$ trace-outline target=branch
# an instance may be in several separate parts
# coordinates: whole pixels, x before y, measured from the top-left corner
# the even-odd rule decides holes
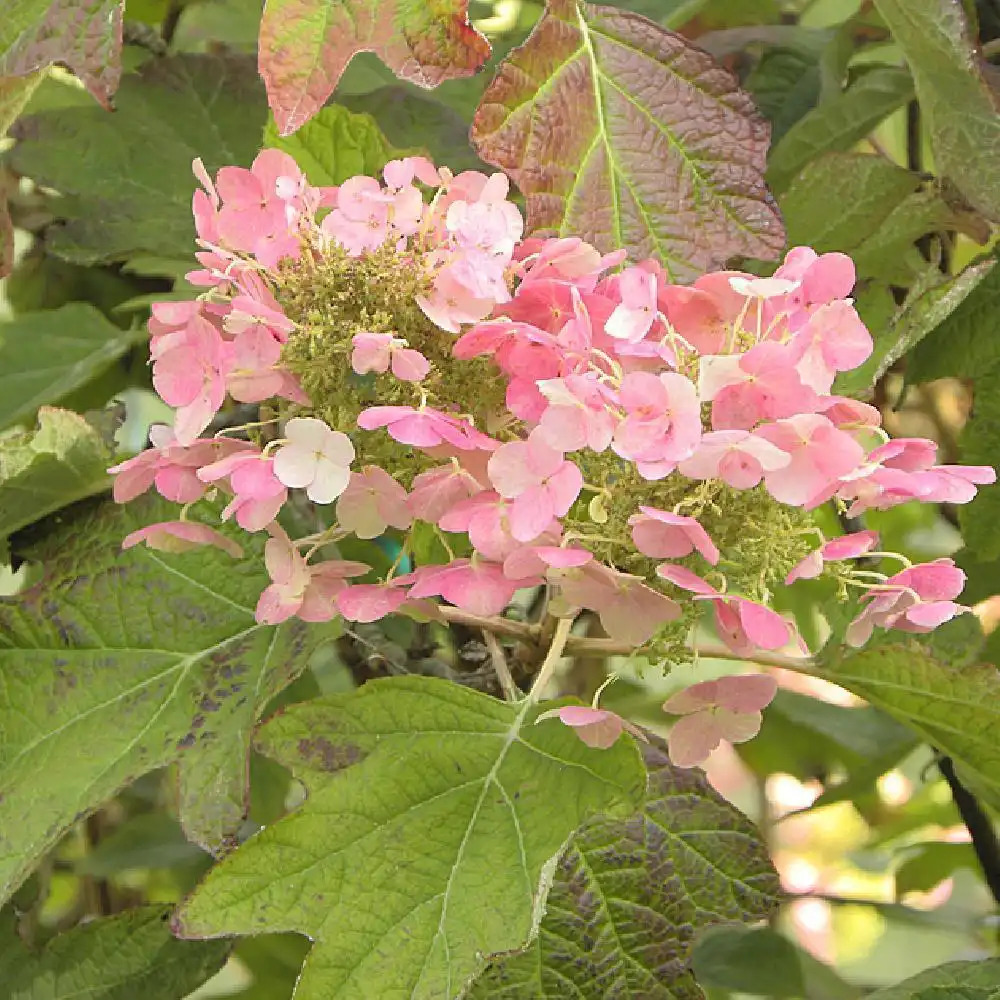
[[[528,624],[501,617],[488,617],[478,616],[454,607],[446,605],[438,605],[437,610],[445,621],[452,623],[460,624],[492,633],[496,635],[507,635],[534,643],[539,631],[538,626]]]
[[[514,681],[502,649],[493,632],[484,628],[483,633],[484,640],[490,655],[492,664],[505,697],[509,701],[517,701],[520,697],[520,692]]]
[[[948,784],[956,807],[970,835],[973,848],[981,867],[985,881],[997,905],[1000,906],[1000,845],[992,821],[976,798],[961,782],[957,775],[952,759],[948,756],[939,756],[937,760],[938,769]]]

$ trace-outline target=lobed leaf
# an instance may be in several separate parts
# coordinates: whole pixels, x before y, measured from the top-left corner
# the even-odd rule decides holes
[[[111,450],[96,429],[77,413],[68,410],[44,407],[38,412],[38,428],[26,431],[16,430],[0,436],[0,539],[70,504],[108,489],[111,482],[106,470],[112,461]]]
[[[264,135],[264,145],[282,150],[292,156],[305,173],[310,183],[317,186],[334,186],[357,174],[377,176],[390,159],[410,154],[413,150],[396,150],[388,141],[371,114],[355,113],[335,103],[323,108],[316,115],[291,136],[280,136],[274,119],[269,119]]]
[[[14,936],[0,942],[0,980],[5,1000],[136,1000],[174,1000],[186,996],[222,967],[229,951],[227,944],[215,942],[180,942],[171,936],[168,925],[169,909],[155,906],[139,908],[111,917],[91,921],[54,937],[39,954],[29,953]]]
[[[4,17],[0,21],[0,93],[10,81],[6,79],[26,77],[55,63],[65,64],[75,73],[98,101],[109,109],[120,79],[124,0],[18,0],[4,6]]]
[[[0,323],[0,428],[33,415],[39,406],[57,400],[84,384],[123,354],[134,344],[146,339],[143,331],[124,331],[107,320],[96,308],[80,301],[55,309],[23,314]]]
[[[470,992],[471,1000],[532,1000],[572,996],[585,1000],[603,1000],[607,997],[664,1000],[703,997],[689,966],[694,938],[704,928],[723,922],[764,920],[778,903],[779,885],[760,835],[746,818],[716,793],[700,771],[674,768],[661,741],[655,738],[643,751],[649,774],[648,798],[642,810],[625,820],[598,818],[583,828],[558,864],[538,938],[526,952],[495,963]]]
[[[259,65],[280,135],[291,134],[317,113],[334,90],[347,65],[358,52],[372,51],[400,78],[429,89],[448,79],[472,75],[490,57],[490,43],[467,21],[468,0],[435,0],[429,3],[398,0],[267,0],[260,30]]]
[[[179,911],[174,924],[181,936],[198,937],[294,930],[314,941],[296,988],[295,1000],[377,1000],[405,995],[416,1000],[457,996],[493,954],[525,947],[538,928],[556,861],[570,835],[592,814],[628,815],[642,799],[646,777],[639,753],[628,738],[606,752],[589,749],[562,725],[531,725],[538,710],[530,705],[504,703],[444,680],[412,676],[377,680],[348,695],[331,696],[289,708],[262,728],[258,741],[265,752],[287,766],[306,786],[308,798],[298,810],[258,834],[217,866]]]
[[[226,164],[249,166],[258,150],[265,117],[263,94],[250,57],[183,55],[153,59],[125,78],[117,96],[117,114],[109,115],[95,107],[59,108],[24,117],[10,130],[17,143],[6,156],[14,170],[64,195],[52,208],[67,223],[47,236],[47,248],[66,259],[85,264],[118,260],[141,254],[164,257],[188,256],[196,249],[190,202],[195,185],[190,163],[200,156],[211,173]]]
[[[911,70],[924,121],[928,126],[937,172],[951,179],[972,205],[991,219],[1000,220],[1000,99],[983,75],[982,65],[961,3],[950,0],[876,0],[876,7],[902,49]]]
[[[41,580],[15,597],[0,599],[0,870],[0,900],[14,890],[66,829],[140,774],[176,761],[179,768],[179,812],[189,838],[215,851],[230,839],[246,811],[248,746],[251,729],[268,701],[304,668],[314,648],[333,628],[293,622],[274,627],[256,624],[253,606],[266,581],[259,536],[249,544],[255,558],[237,562],[214,549],[173,555],[140,547],[121,553],[120,544],[126,533],[152,521],[177,516],[174,506],[146,498],[122,508],[107,503],[63,518],[55,529],[20,555],[41,563]]]
[[[674,280],[686,280],[737,255],[774,259],[785,245],[779,216],[762,180],[770,129],[728,71],[680,36],[636,14],[572,0],[552,0],[526,43],[512,52],[485,93],[473,123],[471,137],[480,157],[509,173],[526,197],[528,229],[584,237],[605,252],[625,246],[635,258],[657,256]]]

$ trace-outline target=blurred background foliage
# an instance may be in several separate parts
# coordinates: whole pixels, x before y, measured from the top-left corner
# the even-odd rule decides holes
[[[169,415],[150,389],[143,327],[151,300],[192,295],[181,276],[190,267],[189,164],[193,156],[249,163],[267,124],[263,91],[252,68],[262,5],[254,0],[127,0],[123,78],[114,116],[103,113],[70,74],[56,67],[41,75],[20,114],[0,168],[14,228],[13,269],[0,288],[0,491],[25,473],[17,452],[27,442],[44,451],[33,427],[39,401],[82,413],[89,422],[50,448],[51,467],[30,466],[32,497],[26,511],[0,492],[0,547],[19,551],[21,534],[43,515],[106,489],[110,455],[140,450],[150,424]],[[684,34],[734,72],[773,127],[768,179],[785,219],[790,243],[850,253],[858,264],[857,305],[877,340],[876,357],[862,379],[843,387],[878,404],[891,435],[934,437],[945,461],[997,461],[1000,348],[994,331],[1000,279],[993,271],[994,220],[937,168],[926,87],[919,101],[905,50],[873,3],[862,0],[622,0],[619,4]],[[711,998],[749,996],[850,1000],[952,959],[994,956],[1000,931],[997,907],[932,749],[905,726],[827,682],[782,673],[782,688],[756,741],[714,754],[708,769],[712,784],[760,825],[781,876],[786,900],[769,928],[713,930],[695,947],[694,970]],[[179,900],[209,867],[210,857],[185,838],[177,820],[176,779],[169,769],[147,774],[69,833],[7,907],[22,938],[37,944],[93,915]],[[399,81],[371,55],[356,57],[336,89],[335,104],[375,119],[390,149],[422,149],[456,169],[481,165],[466,138],[468,124],[498,62],[527,36],[543,9],[536,0],[471,0],[470,15],[495,46],[492,61],[480,74],[426,92]],[[271,706],[350,688],[374,675],[434,672],[480,688],[492,682],[485,649],[472,633],[394,620],[345,630]],[[991,499],[962,512],[911,504],[868,517],[888,547],[919,561],[961,552],[980,620],[989,631],[1000,621],[1000,539]],[[290,996],[308,942],[293,934],[240,940],[223,970],[191,996],[278,1000]],[[666,675],[637,663],[615,663],[625,678],[607,692],[606,705],[654,729],[663,724],[659,706],[671,691],[734,665],[705,661]],[[302,790],[282,767],[256,754],[251,767],[252,807],[241,836],[272,822],[301,800]],[[965,15],[978,29],[986,86],[998,82],[1000,2],[964,0]],[[334,168],[346,175],[365,166],[371,133],[344,118]],[[220,60],[212,71],[188,65],[183,86],[141,75],[142,67],[187,53],[210,53]],[[608,670],[604,661],[576,660],[563,680],[566,690],[588,698]],[[815,633],[825,594],[819,585],[805,597],[784,597],[807,638]],[[33,567],[13,557],[0,567],[0,593],[13,593],[32,577]],[[210,94],[214,128],[208,129],[197,111]],[[930,67],[947,100],[947,69]],[[962,527],[978,540],[962,551]],[[46,382],[39,390],[30,379],[44,368]],[[306,130],[287,142],[310,144]],[[71,319],[74,337],[59,335]]]

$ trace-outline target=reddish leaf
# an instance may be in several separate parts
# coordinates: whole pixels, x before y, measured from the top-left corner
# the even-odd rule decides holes
[[[21,77],[55,63],[63,63],[75,73],[99,102],[107,107],[118,85],[121,73],[122,27],[124,0],[28,0],[15,5],[16,9],[8,13],[5,9],[0,27],[0,77]]]
[[[737,255],[773,259],[784,247],[781,219],[762,179],[770,129],[730,73],[683,38],[634,13],[568,0],[550,0],[547,12],[525,44],[511,54],[484,95],[472,127],[472,140],[482,158],[508,171],[526,196],[529,229],[583,236],[605,251],[626,246],[635,257],[658,256],[675,281],[688,279]]]
[[[364,51],[373,51],[399,77],[429,89],[447,79],[471,75],[487,60],[491,50],[488,41],[470,25],[467,16],[468,0],[267,0],[260,31],[259,64],[280,134],[289,135],[314,115],[329,97],[354,54]]]

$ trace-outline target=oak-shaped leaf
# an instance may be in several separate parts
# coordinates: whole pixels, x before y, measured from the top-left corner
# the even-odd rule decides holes
[[[219,942],[180,942],[171,936],[168,923],[169,909],[153,905],[87,923],[53,937],[39,953],[31,953],[0,921],[0,933],[7,932],[0,942],[0,976],[5,1000],[131,1000],[176,1000],[189,994],[222,967],[230,948]]]
[[[374,52],[398,77],[429,89],[448,79],[472,75],[487,60],[491,50],[488,41],[468,22],[468,0],[436,0],[427,3],[404,0],[267,0],[260,29],[259,66],[280,134],[290,134],[311,118],[324,105],[353,56],[364,51]]]
[[[962,3],[951,0],[876,0],[876,7],[902,50],[911,70],[924,121],[929,133],[936,171],[951,180],[974,207],[994,221],[1000,220],[1000,98],[987,77]]]
[[[0,602],[0,900],[16,888],[67,828],[144,772],[177,762],[180,816],[189,837],[210,850],[228,842],[246,812],[249,734],[268,701],[304,668],[313,649],[334,628],[290,622],[277,627],[260,625],[254,619],[254,604],[266,583],[260,536],[247,542],[248,558],[238,561],[214,549],[170,554],[140,547],[121,552],[123,536],[149,522],[176,517],[176,507],[146,498],[120,508],[108,501],[62,517],[56,528],[18,554],[40,565],[40,580],[17,595]]]
[[[191,197],[197,184],[191,172],[192,161],[199,156],[211,173],[225,165],[249,166],[259,148],[267,110],[251,56],[187,55],[152,59],[124,78],[116,98],[116,113],[111,116],[97,107],[62,107],[22,117],[10,131],[17,143],[5,156],[16,172],[60,193],[61,197],[51,205],[56,216],[67,221],[47,234],[47,249],[82,265],[123,259],[140,254],[174,258],[193,254],[195,235],[191,214]]]
[[[108,489],[111,482],[106,470],[113,460],[110,448],[97,429],[78,413],[63,409],[44,407],[38,412],[38,427],[28,430],[12,429],[0,435],[0,539],[72,503]]]
[[[493,954],[524,948],[537,930],[556,861],[573,832],[593,814],[628,815],[640,804],[647,780],[638,750],[627,737],[605,752],[588,748],[563,726],[533,723],[538,708],[500,701],[440,679],[411,676],[377,680],[348,695],[330,696],[290,708],[263,726],[257,741],[264,752],[290,768],[306,787],[307,799],[296,811],[256,835],[215,867],[178,912],[174,928],[185,938],[295,930],[314,941],[296,988],[295,1000],[385,1000],[400,996],[428,1000],[458,996]]]
[[[604,251],[625,247],[637,258],[657,256],[674,280],[687,280],[738,255],[772,260],[784,247],[784,230],[763,178],[770,128],[728,71],[680,36],[632,12],[570,0],[553,0],[525,44],[512,52],[483,96],[472,127],[472,140],[481,158],[507,171],[525,195],[529,230],[584,237]]]
[[[639,1000],[699,1000],[703,995],[689,966],[694,939],[704,928],[721,923],[750,922],[766,918],[777,904],[779,884],[762,839],[751,822],[712,789],[700,771],[678,769],[671,764],[663,742],[653,737],[643,752],[649,775],[648,799],[642,809],[623,821],[599,817],[585,826],[559,862],[538,937],[526,952],[494,963],[469,994],[475,1000],[536,1000],[541,997],[575,997],[581,1000]]]
[[[3,17],[0,21],[0,89],[6,78],[24,78],[55,63],[65,64],[75,73],[98,101],[108,109],[120,79],[124,0],[23,0],[12,4],[4,4]]]

